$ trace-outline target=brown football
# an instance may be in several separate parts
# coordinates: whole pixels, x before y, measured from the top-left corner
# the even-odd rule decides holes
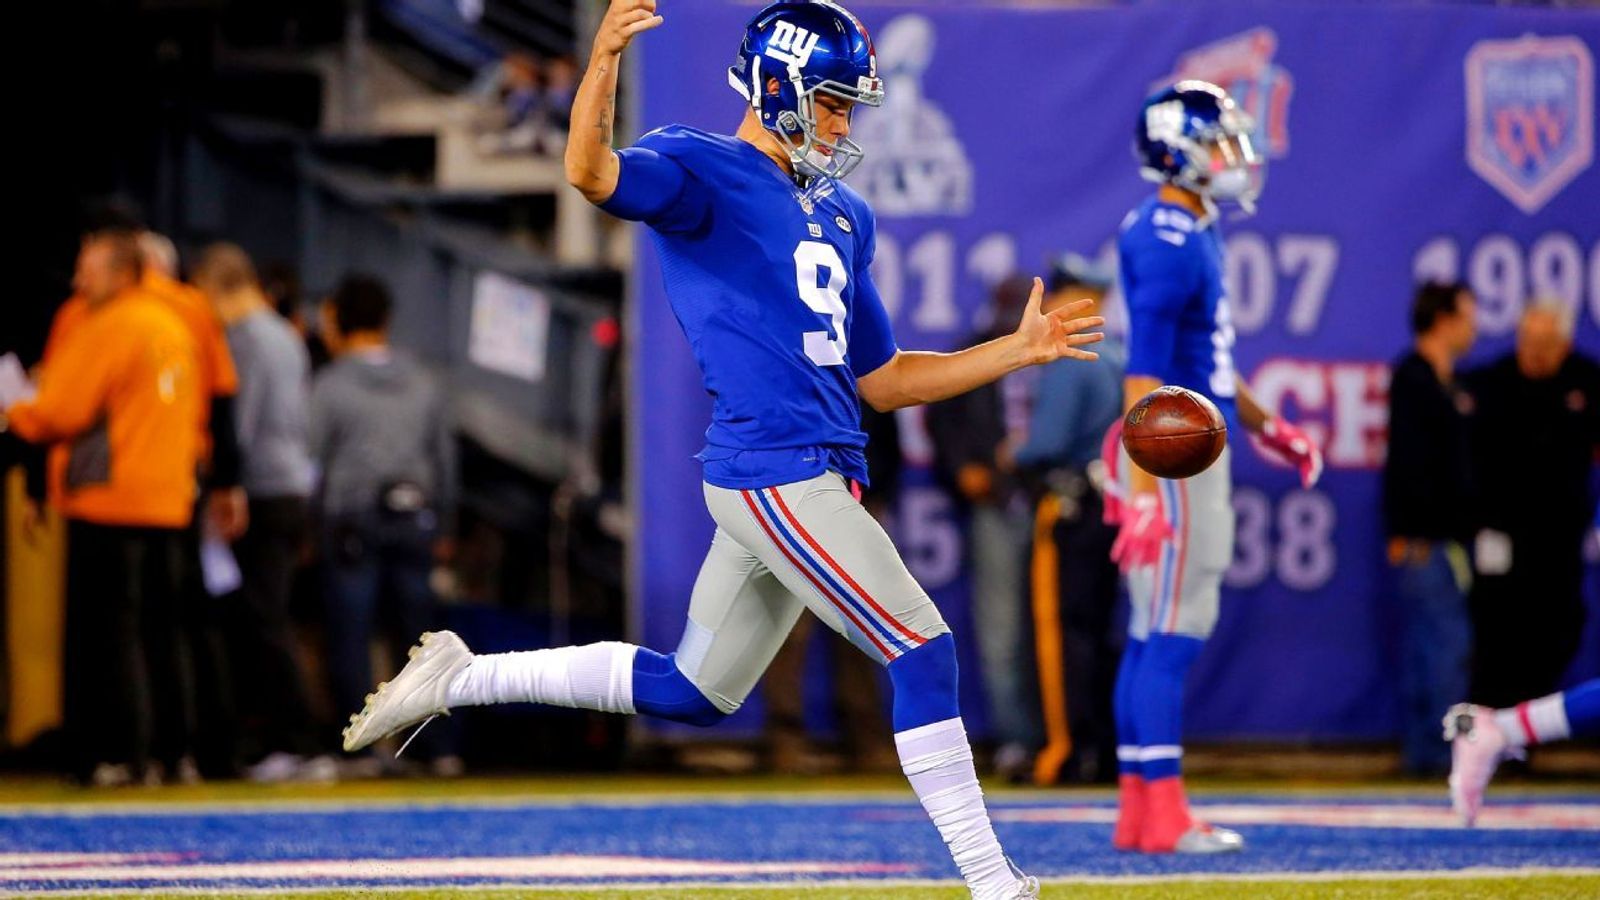
[[[1188,478],[1203,472],[1218,459],[1226,443],[1228,429],[1218,408],[1206,397],[1182,387],[1166,385],[1153,391],[1135,404],[1125,418],[1121,441],[1133,462],[1146,471],[1161,478],[1174,479]]]

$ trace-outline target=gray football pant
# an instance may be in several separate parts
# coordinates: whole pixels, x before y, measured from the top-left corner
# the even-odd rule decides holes
[[[718,527],[693,589],[685,631],[677,652],[677,667],[721,710],[732,713],[760,679],[804,608],[884,665],[949,629],[931,599],[910,574],[885,531],[853,495],[842,476],[829,472],[809,480],[763,489],[735,490],[704,484],[705,502]]]
[[[1127,576],[1131,606],[1129,636],[1143,641],[1151,634],[1173,634],[1204,639],[1211,635],[1219,615],[1221,581],[1232,560],[1235,518],[1231,503],[1230,449],[1225,449],[1217,461],[1204,472],[1185,480],[1157,479],[1164,509],[1175,536],[1164,544],[1155,566],[1138,567]],[[1131,464],[1123,457],[1124,471]]]

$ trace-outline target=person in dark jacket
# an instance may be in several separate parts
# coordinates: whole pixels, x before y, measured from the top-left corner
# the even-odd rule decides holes
[[[933,444],[936,472],[968,508],[968,558],[973,580],[973,615],[992,733],[996,744],[995,769],[1005,777],[1025,776],[1035,747],[1041,742],[1041,730],[1028,657],[1026,572],[1032,522],[1030,500],[1014,473],[1013,455],[1025,439],[1038,371],[1031,368],[927,408],[925,421]],[[974,335],[969,344],[975,345],[1011,331],[1020,318],[1031,287],[1031,279],[1014,275],[995,286],[989,325]]]
[[[1584,540],[1597,505],[1591,485],[1600,444],[1600,366],[1572,349],[1573,312],[1558,300],[1531,304],[1519,323],[1515,350],[1463,379],[1474,398],[1473,436],[1482,529],[1476,541],[1476,579],[1470,596],[1475,638],[1472,701],[1495,709],[1554,692],[1578,648],[1585,617],[1582,587]]]
[[[1448,708],[1466,697],[1471,636],[1465,594],[1471,577],[1465,546],[1473,533],[1472,514],[1474,508],[1468,417],[1472,402],[1457,382],[1454,368],[1475,341],[1476,300],[1469,288],[1461,284],[1426,283],[1418,289],[1411,309],[1414,348],[1395,363],[1389,391],[1389,449],[1383,475],[1383,501],[1392,592],[1403,627],[1400,667],[1402,699],[1402,747],[1404,768],[1414,775],[1437,775],[1449,770],[1449,746],[1439,740],[1440,722]]]

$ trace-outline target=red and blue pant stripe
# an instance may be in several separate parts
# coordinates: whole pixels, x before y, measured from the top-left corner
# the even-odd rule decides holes
[[[740,491],[745,504],[769,539],[796,571],[859,633],[889,662],[926,642],[926,638],[908,628],[889,612],[813,537],[789,508],[776,488]]]

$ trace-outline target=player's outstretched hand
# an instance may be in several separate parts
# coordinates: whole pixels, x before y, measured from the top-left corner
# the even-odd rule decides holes
[[[652,29],[662,24],[664,18],[656,13],[657,0],[612,0],[597,30],[594,47],[597,53],[618,56],[639,33]]]
[[[1030,364],[1041,364],[1064,358],[1087,360],[1098,360],[1098,353],[1078,348],[1102,341],[1104,333],[1089,330],[1101,327],[1105,320],[1100,316],[1083,316],[1079,315],[1092,307],[1094,300],[1086,299],[1067,304],[1046,314],[1041,311],[1045,284],[1036,276],[1022,319],[1015,334],[1021,339]]]

